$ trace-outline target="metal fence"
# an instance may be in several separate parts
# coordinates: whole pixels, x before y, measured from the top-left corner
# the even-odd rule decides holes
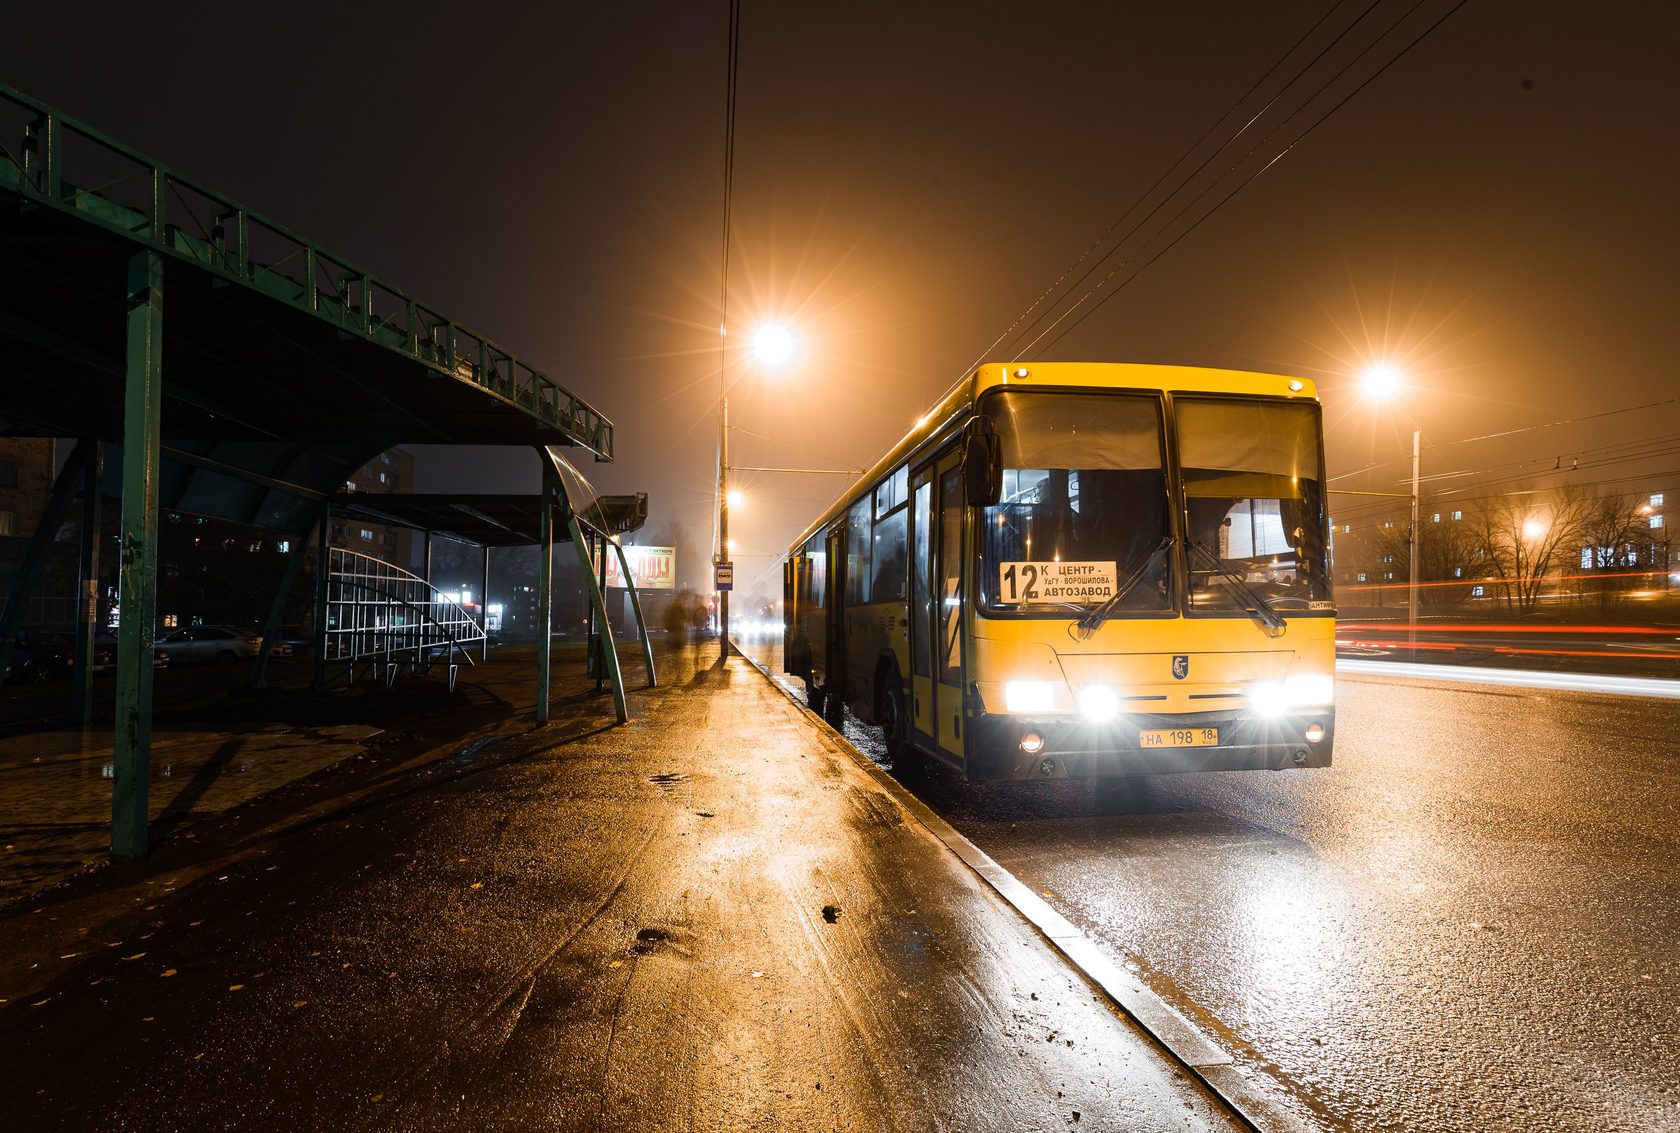
[[[326,661],[347,663],[353,680],[359,667],[390,683],[400,671],[426,671],[434,664],[448,664],[451,689],[460,659],[474,663],[466,647],[484,641],[484,628],[455,600],[437,591],[424,579],[383,560],[335,546],[330,551],[324,653]]]

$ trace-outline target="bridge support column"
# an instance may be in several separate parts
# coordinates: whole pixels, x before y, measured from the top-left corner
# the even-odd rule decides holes
[[[266,688],[266,673],[275,637],[285,604],[295,584],[305,556],[305,547],[312,530],[299,533],[302,537],[291,540],[287,560],[264,626],[262,643],[254,665],[249,687],[259,689]],[[324,504],[319,522],[324,525],[326,521]]]
[[[119,857],[142,857],[149,851],[148,810],[156,597],[163,319],[163,256],[156,251],[139,251],[129,258],[127,280],[120,603],[118,639],[113,801],[112,852]]]
[[[538,448],[542,469],[542,480],[538,556],[537,677],[536,719],[538,724],[548,724],[550,714],[554,517],[556,472],[546,451]]]
[[[595,565],[592,561],[585,535],[573,509],[563,481],[556,475],[571,540],[576,550],[587,586],[594,616],[600,626],[602,645],[599,656],[612,690],[618,723],[628,722],[627,705],[616,650],[613,644],[611,626],[606,616],[602,588],[598,586]]]
[[[481,644],[481,660],[487,661],[489,650],[489,631],[488,627],[489,607],[488,594],[490,574],[490,546],[483,546],[482,583],[480,594],[481,621],[480,626],[483,637]]]
[[[318,690],[326,686],[326,665],[329,641],[328,630],[329,589],[331,570],[330,544],[332,520],[332,511],[329,501],[323,508],[321,521],[316,533],[316,565],[314,619],[315,652],[311,685]]]
[[[88,456],[83,468],[83,492],[81,525],[71,720],[73,727],[85,728],[91,723],[93,715],[93,664],[95,652],[100,592],[100,554],[102,519],[102,490],[104,471],[103,443],[93,438]]]
[[[657,687],[655,670],[648,631],[631,570],[621,544],[613,539],[612,544],[620,563],[622,576],[625,582],[639,633],[647,679],[647,689]]]

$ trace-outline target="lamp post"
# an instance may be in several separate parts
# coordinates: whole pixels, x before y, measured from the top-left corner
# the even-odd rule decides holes
[[[717,588],[720,638],[720,659],[726,662],[730,654],[729,633],[729,589],[718,584],[718,567],[733,567],[730,557],[728,520],[730,503],[727,388],[724,368],[720,365],[720,429],[718,451],[717,503],[718,511],[718,542],[714,559],[714,584]],[[752,358],[765,372],[775,372],[789,365],[798,354],[798,340],[792,328],[783,323],[771,322],[759,326],[752,335],[750,350]]]
[[[1410,512],[1407,538],[1408,548],[1408,639],[1412,659],[1416,661],[1416,632],[1418,614],[1421,429],[1419,418],[1414,414],[1412,435]],[[1388,400],[1400,394],[1404,377],[1397,367],[1386,363],[1372,366],[1365,371],[1362,381],[1368,395],[1377,400]]]

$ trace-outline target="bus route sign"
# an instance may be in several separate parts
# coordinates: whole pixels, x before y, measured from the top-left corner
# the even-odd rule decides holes
[[[720,592],[733,590],[733,564],[729,562],[714,563],[715,581],[715,590]]]
[[[1097,602],[1114,595],[1118,583],[1116,562],[1013,561],[1000,563],[999,601],[1010,604],[1075,603]]]

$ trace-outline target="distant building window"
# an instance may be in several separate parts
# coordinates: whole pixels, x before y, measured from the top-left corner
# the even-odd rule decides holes
[[[9,510],[0,510],[0,536],[9,536],[14,534],[15,517],[13,512]]]
[[[360,538],[364,541],[372,541],[375,536],[374,532],[371,529],[363,528],[360,531]]]
[[[1660,514],[1653,514],[1648,517],[1649,529],[1661,529],[1664,527],[1663,516]]]
[[[1453,570],[1453,577],[1460,578],[1463,576],[1463,567],[1455,567]]]
[[[1351,533],[1351,524],[1344,524],[1343,529],[1344,533]]]
[[[1481,585],[1476,585],[1471,588],[1471,597],[1484,597],[1484,587]]]
[[[1392,581],[1394,577],[1394,572],[1385,572],[1383,578],[1384,576],[1385,581]]]
[[[1384,521],[1382,524],[1383,529],[1390,529],[1394,526],[1392,521]]]
[[[1594,560],[1595,556],[1593,548],[1589,547],[1582,547],[1580,554],[1580,565],[1582,569],[1593,569],[1595,564]]]
[[[286,554],[290,552],[290,540],[281,540],[276,543],[275,548],[278,554]]]
[[[390,479],[386,473],[380,472],[377,477],[379,484],[386,484],[390,482]]]
[[[1433,513],[1431,517],[1431,522],[1438,523],[1441,521],[1441,513]]]
[[[18,465],[15,461],[0,460],[0,488],[18,488]]]
[[[1653,493],[1649,497],[1649,505],[1654,508],[1659,508],[1664,506],[1664,492]]]
[[[356,489],[356,483],[352,480],[347,480],[345,483],[345,490],[354,492]]]
[[[1364,571],[1357,574],[1357,581],[1363,583],[1367,581],[1367,575]]]
[[[383,463],[389,465],[393,463],[393,460],[389,452],[381,454],[381,459]]]
[[[1460,510],[1455,510],[1451,512],[1451,519],[1455,521],[1463,520],[1463,512]]]
[[[1391,564],[1396,560],[1392,554],[1382,556],[1382,562],[1386,564]]]

